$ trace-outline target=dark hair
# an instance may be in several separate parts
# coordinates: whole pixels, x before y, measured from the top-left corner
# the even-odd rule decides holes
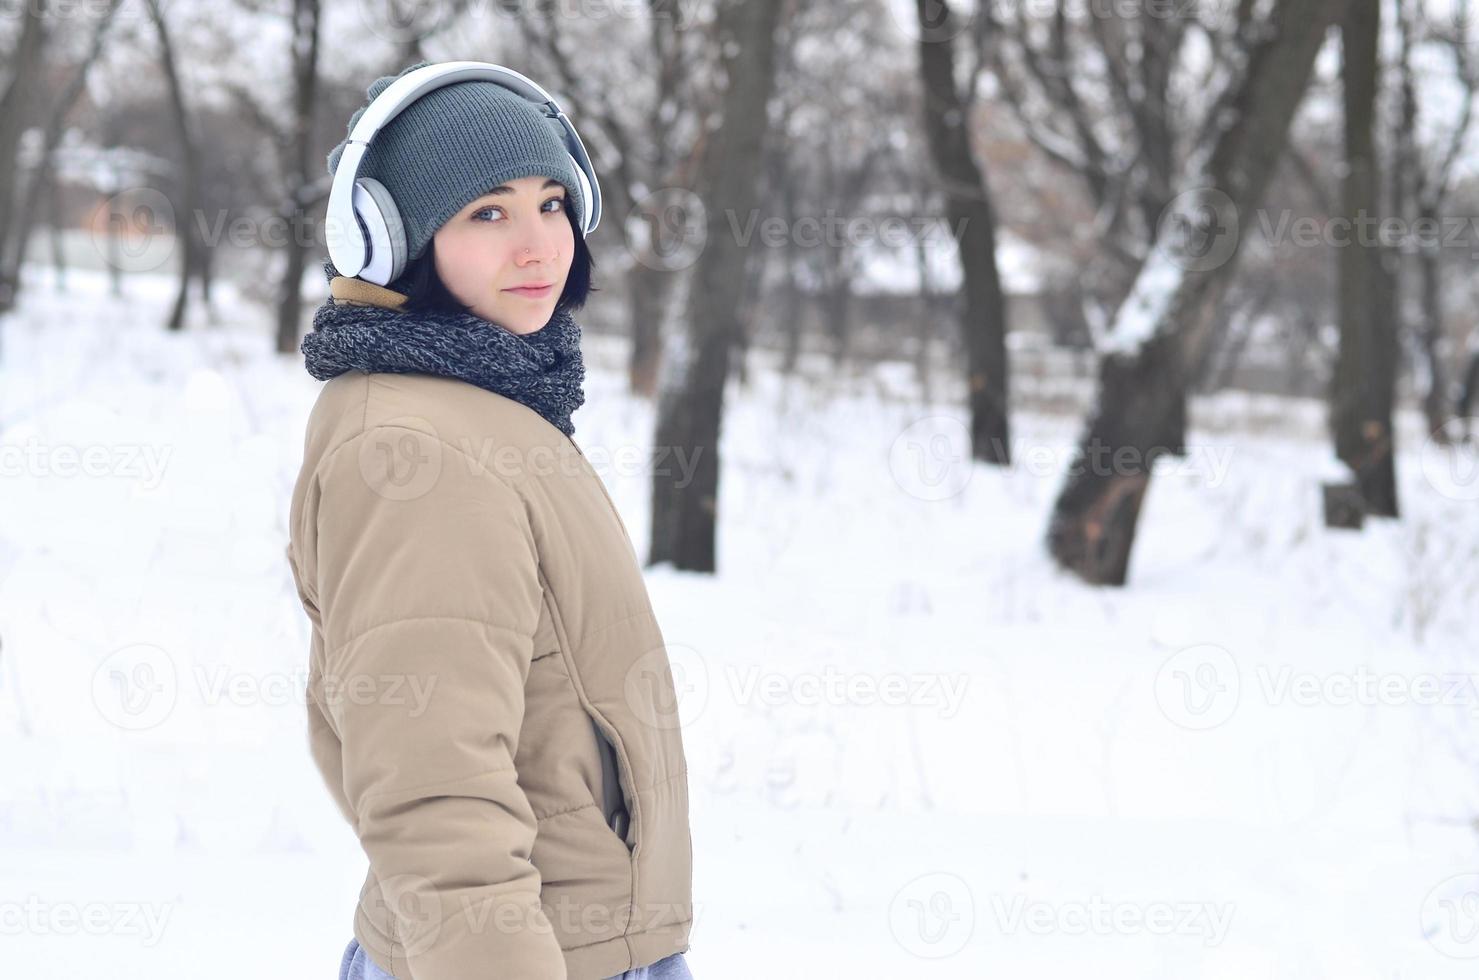
[[[434,238],[427,245],[421,256],[409,263],[400,277],[388,287],[407,296],[406,308],[412,311],[471,312],[470,308],[463,304],[452,294],[435,270]],[[592,280],[595,261],[577,224],[574,210],[566,207],[565,212],[574,233],[574,250],[571,265],[556,309],[577,310],[584,306],[590,293],[599,290]]]

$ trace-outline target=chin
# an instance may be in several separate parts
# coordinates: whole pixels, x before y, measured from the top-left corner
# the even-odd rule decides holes
[[[505,314],[501,315],[494,314],[484,318],[520,336],[532,333],[542,328],[549,321],[550,316],[540,317],[524,314],[513,316]]]
[[[537,312],[532,313],[527,309],[510,309],[504,304],[499,303],[497,307],[474,310],[480,317],[513,333],[522,335],[536,331],[545,324],[553,313],[553,307],[542,319]]]
[[[554,314],[557,304],[551,304],[547,309],[543,309],[535,313],[524,313],[515,320],[517,333],[530,333],[540,330],[550,321]]]

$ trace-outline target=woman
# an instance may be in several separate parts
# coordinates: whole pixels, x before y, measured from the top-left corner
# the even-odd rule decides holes
[[[571,413],[584,402],[578,310],[591,287],[584,209],[591,206],[565,142],[541,106],[492,81],[460,81],[417,96],[377,132],[356,168],[393,198],[404,233],[405,271],[385,286],[327,271],[331,294],[302,345],[309,372],[326,382],[307,422],[304,463],[292,497],[288,557],[312,630],[307,704],[311,751],[332,795],[370,862],[340,979],[398,977],[418,980],[690,978],[684,958],[693,916],[686,765],[670,668],[632,543],[599,478],[572,439]],[[385,77],[369,87],[371,102],[396,79]],[[346,145],[328,157],[333,174]]]

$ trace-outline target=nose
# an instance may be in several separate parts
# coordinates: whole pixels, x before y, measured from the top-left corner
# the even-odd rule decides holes
[[[558,246],[556,237],[541,223],[539,223],[523,240],[517,253],[516,261],[518,265],[525,266],[535,262],[552,262],[558,256]]]

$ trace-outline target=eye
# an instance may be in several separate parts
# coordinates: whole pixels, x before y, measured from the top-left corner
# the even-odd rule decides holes
[[[563,196],[549,199],[543,203],[542,210],[546,213],[561,213],[565,210],[567,198]],[[491,205],[474,212],[470,218],[475,221],[489,221],[488,215],[492,212],[504,213],[500,207]],[[551,209],[550,205],[556,205]]]

